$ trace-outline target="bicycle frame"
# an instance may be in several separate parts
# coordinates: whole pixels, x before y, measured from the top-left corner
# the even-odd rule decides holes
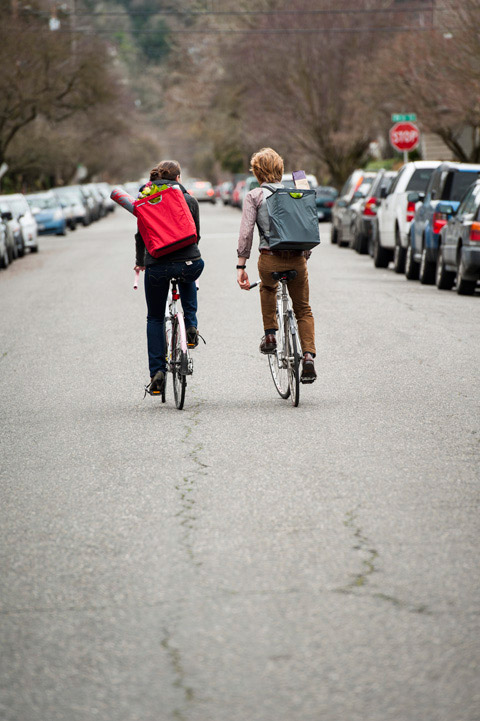
[[[168,320],[172,325],[175,318],[179,319],[179,324],[181,348],[183,352],[187,353],[187,343],[185,323],[182,310],[177,310],[177,302],[180,298],[177,286],[177,282],[176,279],[172,279],[172,288],[169,294],[170,297],[168,303],[168,313],[165,318],[166,324]]]

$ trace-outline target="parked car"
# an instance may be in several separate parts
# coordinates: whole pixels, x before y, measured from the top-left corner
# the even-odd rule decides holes
[[[52,189],[55,196],[63,211],[66,220],[67,226],[71,231],[75,230],[77,226],[77,222],[75,209],[72,200],[58,194],[57,189]]]
[[[209,181],[200,180],[195,178],[187,180],[185,186],[189,194],[196,198],[198,202],[210,202],[214,205],[216,203],[215,192],[213,186]]]
[[[10,257],[8,245],[7,240],[7,228],[6,223],[2,218],[0,221],[0,268],[6,269],[10,263]]]
[[[21,234],[21,240],[18,246],[18,256],[21,257],[25,254],[25,249],[29,248],[34,253],[38,248],[38,231],[37,224],[26,199],[22,193],[3,195],[2,200],[6,203],[12,212],[13,217],[17,220],[20,226]]]
[[[355,224],[353,242],[353,247],[358,253],[363,254],[369,253],[373,255],[374,240],[378,231],[377,226],[377,207],[381,201],[381,197],[386,195],[397,173],[396,171],[388,171],[382,168],[377,173],[365,197],[361,199],[358,205],[358,210],[355,216],[354,223]]]
[[[96,207],[96,214],[98,213],[97,220],[105,216],[107,212],[104,198],[102,194],[97,186],[97,184],[92,182],[82,185],[83,189],[88,192],[93,199]]]
[[[414,161],[405,164],[401,167],[389,190],[377,209],[378,232],[374,243],[373,258],[375,267],[387,267],[390,261],[393,260],[395,273],[404,273],[406,255],[409,242],[409,235],[410,227],[415,211],[415,203],[409,203],[407,197],[410,192],[425,192],[432,173],[440,165],[440,161]]]
[[[7,250],[10,263],[19,257],[19,249],[24,247],[24,243],[20,223],[14,216],[12,210],[7,203],[3,201],[4,196],[0,196],[0,213],[5,229]]]
[[[410,242],[407,252],[405,272],[408,279],[420,279],[421,284],[433,284],[435,280],[436,265],[440,234],[441,229],[447,222],[447,215],[440,212],[437,207],[441,201],[448,201],[450,207],[454,210],[458,209],[460,202],[468,188],[476,181],[480,174],[480,165],[447,162],[440,165],[433,171],[428,184],[425,193],[413,192],[408,194],[407,198],[408,202],[416,204],[415,216],[410,229]]]
[[[240,180],[236,183],[232,193],[231,200],[231,205],[234,207],[241,208],[241,193],[245,185],[246,180],[242,179],[244,180]]]
[[[59,200],[53,191],[45,191],[47,192],[36,193],[27,195],[26,198],[37,223],[39,234],[49,234],[65,236],[67,228],[67,223],[64,211]]]
[[[219,192],[220,194],[220,199],[224,205],[229,205],[231,200],[231,196],[233,191],[234,186],[232,181],[225,181],[220,184]]]
[[[255,188],[259,187],[259,183],[257,179],[253,175],[247,177],[241,187],[239,191],[239,196],[240,208],[243,209],[243,205],[244,199],[247,193],[251,190]]]
[[[359,169],[354,171],[346,181],[333,205],[332,216],[331,243],[337,243],[339,247],[345,246],[353,243],[355,231],[355,218],[362,201],[366,196],[375,177],[375,172],[368,172]]]
[[[448,217],[447,224],[440,230],[440,239],[437,257],[435,281],[438,289],[451,289],[456,281],[456,292],[463,295],[473,294],[480,276],[480,180],[477,180],[468,190],[456,210],[451,202],[443,201],[437,205],[437,211]]]
[[[107,182],[99,182],[95,184],[103,198],[104,207],[107,214],[115,211],[116,205],[115,201],[112,200],[110,196],[112,188]]]
[[[318,186],[315,188],[316,196],[317,216],[319,221],[331,221],[332,210],[335,200],[338,195],[338,191],[336,188],[329,186]]]
[[[67,223],[72,230],[76,228],[76,225],[80,223],[86,227],[90,222],[90,214],[88,205],[78,186],[62,186],[53,190],[64,209],[71,208],[67,215]]]

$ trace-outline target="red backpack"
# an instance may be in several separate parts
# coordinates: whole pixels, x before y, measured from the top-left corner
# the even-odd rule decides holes
[[[157,258],[197,242],[197,235],[195,223],[182,191],[178,188],[169,187],[161,192],[134,201],[134,213],[138,221],[138,229],[143,239],[147,250],[151,256]]]

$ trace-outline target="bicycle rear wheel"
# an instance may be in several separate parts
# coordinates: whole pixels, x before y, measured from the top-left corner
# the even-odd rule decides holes
[[[173,385],[175,404],[178,410],[183,409],[185,397],[186,381],[186,377],[182,370],[186,364],[185,354],[181,347],[180,331],[178,319],[175,318],[172,331],[172,361],[171,365],[172,369]]]
[[[292,404],[296,407],[298,406],[300,397],[300,355],[298,349],[298,337],[292,311],[289,311],[286,332],[288,364],[288,380],[291,396]]]
[[[276,352],[268,355],[268,359],[272,378],[278,393],[284,399],[288,398],[290,394],[290,390],[288,374],[286,348],[284,326],[277,313],[277,323],[278,327],[277,338],[277,347]]]

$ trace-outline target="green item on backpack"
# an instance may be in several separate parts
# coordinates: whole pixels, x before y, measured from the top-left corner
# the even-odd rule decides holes
[[[315,190],[309,189],[293,189],[264,186],[273,192],[265,200],[268,212],[270,224],[268,237],[269,247],[273,250],[309,250],[317,246],[320,242]]]

